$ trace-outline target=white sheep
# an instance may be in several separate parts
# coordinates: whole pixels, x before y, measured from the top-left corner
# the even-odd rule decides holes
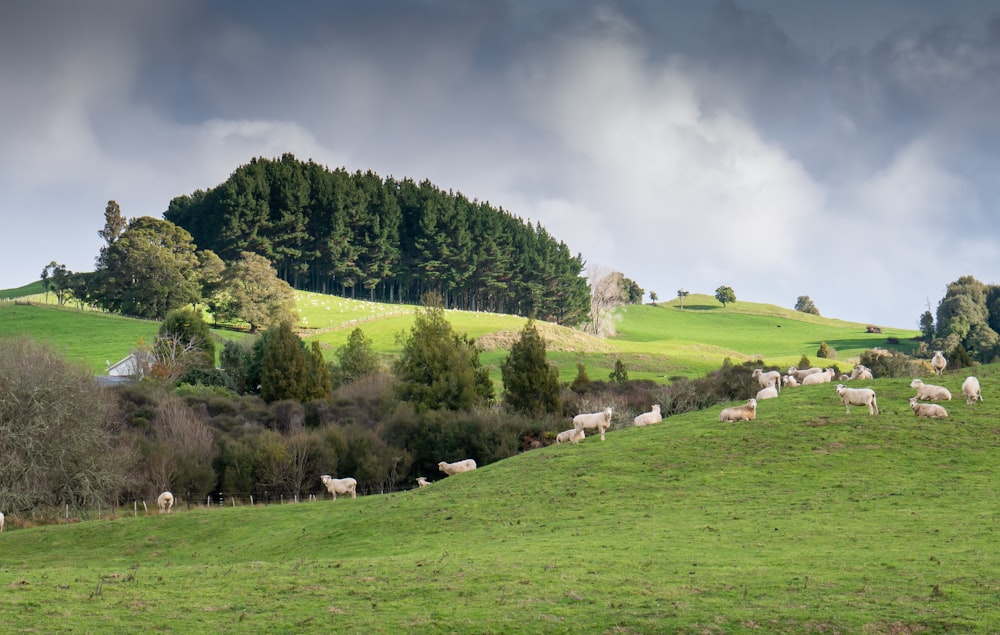
[[[799,383],[801,385],[805,377],[814,374],[824,371],[818,367],[813,367],[808,369],[800,370],[796,367],[790,367],[788,370],[788,374],[794,377]]]
[[[913,379],[909,387],[917,389],[916,399],[921,400],[951,400],[952,396],[949,390],[941,386],[926,384],[920,379]]]
[[[581,441],[585,439],[585,434],[584,430],[575,428],[563,431],[556,435],[556,444],[567,443],[577,444]]]
[[[978,401],[983,401],[980,384],[977,378],[973,376],[968,376],[962,384],[962,391],[967,400],[967,404],[973,405]]]
[[[351,498],[356,498],[356,491],[357,481],[353,478],[348,477],[344,478],[333,478],[329,475],[321,475],[321,481],[332,496],[335,501],[339,495],[345,495],[350,494]]]
[[[450,463],[443,461],[438,463],[439,470],[449,476],[474,470],[478,467],[474,459],[467,459],[458,462]]]
[[[916,416],[920,416],[932,418],[944,418],[948,416],[947,412],[941,405],[930,403],[922,403],[915,397],[910,397],[909,402],[910,406]]]
[[[780,395],[773,382],[768,382],[767,386],[757,392],[756,397],[758,401],[766,399],[776,398]]]
[[[651,407],[651,411],[639,415],[634,418],[634,426],[639,427],[657,423],[662,421],[661,409],[659,404],[656,404]]]
[[[835,372],[831,367],[821,371],[821,372],[809,374],[802,379],[801,384],[804,386],[809,385],[815,385],[829,382],[833,379]]]
[[[158,496],[157,501],[158,508],[160,513],[170,513],[171,510],[174,503],[174,497],[170,491],[164,491]]]
[[[766,389],[770,382],[777,391],[780,392],[781,382],[781,375],[779,371],[765,371],[760,368],[753,370],[752,377],[757,378],[758,382],[762,389]]]
[[[871,369],[859,363],[852,371],[848,379],[851,380],[869,380],[873,379],[873,375]]]
[[[429,486],[432,482],[427,480],[424,476],[420,476],[416,478],[416,479],[418,486],[422,488],[425,487]]]
[[[941,375],[947,366],[947,361],[941,350],[936,350],[931,360],[931,365],[936,375]]]
[[[869,410],[869,415],[879,414],[875,391],[869,388],[848,388],[841,384],[836,385],[836,391],[846,409],[846,413],[850,414],[850,405],[867,406]]]
[[[612,407],[607,407],[602,412],[578,414],[573,419],[574,428],[580,430],[595,429],[599,430],[602,442],[605,440],[605,432],[610,427],[612,414]]]
[[[722,410],[719,416],[719,422],[745,421],[755,420],[756,416],[757,399],[752,398],[744,405],[726,408]]]
[[[784,386],[789,387],[797,387],[800,385],[798,381],[794,375],[789,374],[782,377],[782,382]]]

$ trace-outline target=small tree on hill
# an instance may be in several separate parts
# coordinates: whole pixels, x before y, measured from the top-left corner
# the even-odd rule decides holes
[[[520,339],[512,345],[509,355],[500,366],[504,388],[504,402],[514,410],[528,416],[537,416],[549,413],[558,413],[561,409],[558,370],[555,366],[547,362],[545,341],[538,332],[533,320],[528,320],[521,332]]]
[[[734,290],[728,286],[724,285],[717,288],[715,294],[715,298],[723,305],[723,309],[729,303],[736,303],[736,296]]]
[[[683,311],[684,305],[684,298],[688,296],[689,292],[680,288],[677,292],[677,295],[680,300],[680,307]]]
[[[355,328],[351,333],[346,344],[338,348],[336,355],[338,362],[338,383],[345,384],[354,381],[363,376],[374,374],[379,371],[381,365],[377,354],[374,350],[372,342],[360,328]]]
[[[620,359],[616,359],[615,368],[610,374],[609,377],[612,381],[618,384],[623,384],[628,382],[628,373],[624,364]]]
[[[798,297],[794,307],[796,311],[807,313],[815,315],[820,315],[820,312],[809,296],[805,295]]]
[[[573,381],[571,382],[570,389],[577,392],[586,386],[590,381],[589,377],[586,371],[584,364],[577,362],[577,374]]]

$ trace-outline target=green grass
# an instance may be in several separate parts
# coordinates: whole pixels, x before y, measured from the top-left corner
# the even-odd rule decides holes
[[[830,384],[784,390],[779,399],[761,402],[756,422],[720,424],[717,409],[673,417],[649,428],[616,427],[606,439],[533,450],[467,474],[443,479],[424,489],[344,500],[270,506],[179,510],[168,516],[131,517],[131,508],[110,519],[55,526],[7,530],[0,537],[0,608],[6,632],[126,632],[139,626],[152,632],[441,633],[991,633],[1000,631],[1000,571],[997,454],[1000,449],[1000,400],[990,388],[1000,382],[1000,367],[976,369],[986,390],[984,403],[947,402],[948,420],[917,419],[908,411],[909,379],[873,380],[884,414],[871,418],[858,407],[846,415]],[[934,380],[959,395],[963,372]]]
[[[14,289],[0,290],[0,299],[8,299],[21,298],[34,295],[41,294],[44,296],[44,287],[40,279],[39,280]]]

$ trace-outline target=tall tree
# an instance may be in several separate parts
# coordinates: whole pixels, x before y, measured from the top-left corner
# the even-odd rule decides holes
[[[339,379],[340,383],[349,383],[363,376],[375,374],[381,366],[378,355],[375,351],[372,342],[360,328],[355,328],[351,333],[346,344],[338,348],[337,352]]]
[[[606,273],[599,268],[593,268],[590,273],[591,291],[590,316],[591,330],[594,335],[602,336],[609,335],[614,333],[611,317],[613,311],[623,303],[624,299],[621,282],[623,275],[619,272]]]
[[[501,365],[501,371],[504,390],[504,401],[511,408],[528,416],[538,416],[549,413],[554,414],[559,413],[561,409],[559,378],[558,369],[546,360],[546,346],[533,321],[529,319],[522,330],[519,340],[511,346],[510,354]]]
[[[394,367],[398,379],[397,392],[401,400],[412,402],[419,411],[443,409],[452,410],[465,410],[493,400],[493,386],[486,369],[482,368],[474,341],[463,334],[454,333],[444,314],[444,310],[439,304],[426,307],[417,313],[409,335],[403,342],[402,351]]]
[[[147,318],[162,319],[169,310],[198,301],[200,297],[198,262],[193,241],[188,232],[170,222],[149,217],[140,217],[129,222],[127,228],[104,252],[95,272],[97,279],[95,298],[100,305],[109,310]]]
[[[284,321],[266,330],[260,341],[260,397],[269,402],[287,399],[300,399],[308,387],[308,366],[302,341],[292,330],[290,322]]]
[[[239,259],[228,267],[224,275],[220,295],[229,302],[227,316],[241,320],[249,324],[251,332],[256,332],[260,326],[283,321],[292,322],[295,318],[295,304],[294,291],[288,283],[280,279],[269,261],[264,257],[252,252],[242,252]]]
[[[722,304],[724,309],[727,304],[736,302],[736,296],[734,290],[728,286],[724,285],[717,288],[715,294],[715,298]]]

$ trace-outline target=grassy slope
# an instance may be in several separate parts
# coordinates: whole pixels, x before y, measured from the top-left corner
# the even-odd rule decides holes
[[[719,424],[716,409],[671,418],[654,427],[613,429],[606,440],[542,448],[410,492],[294,505],[179,511],[171,515],[105,520],[3,532],[0,557],[0,613],[12,632],[122,632],[140,625],[157,632],[577,633],[834,632],[848,633],[993,632],[1000,630],[1000,553],[996,549],[998,486],[994,457],[1000,448],[998,366],[979,368],[987,401],[971,407],[959,400],[945,404],[953,416],[943,422],[914,418],[904,400],[913,393],[906,379],[873,381],[884,414],[873,418],[856,408],[847,416],[829,384],[786,390],[779,399],[762,402],[755,423]],[[964,372],[937,381],[958,394]]]

